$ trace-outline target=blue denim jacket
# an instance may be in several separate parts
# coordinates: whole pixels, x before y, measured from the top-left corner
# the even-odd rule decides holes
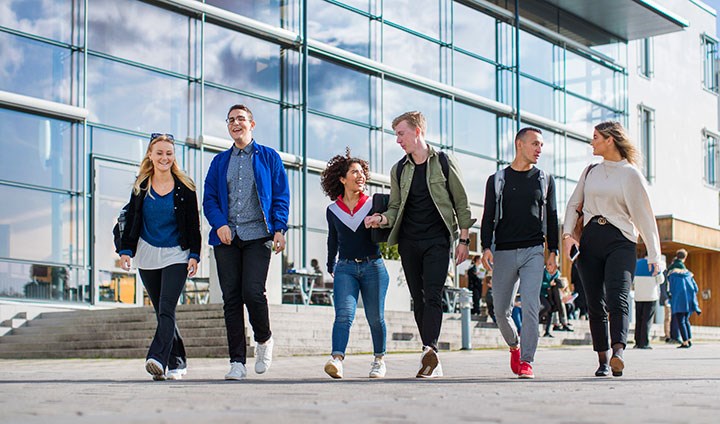
[[[289,189],[287,177],[282,161],[278,153],[273,149],[254,142],[253,166],[257,191],[266,225],[270,234],[280,231],[286,232],[289,210]],[[205,216],[212,228],[209,235],[209,244],[215,246],[221,243],[216,231],[221,227],[228,224],[228,190],[226,176],[233,147],[215,156],[206,175],[204,186],[203,207]]]

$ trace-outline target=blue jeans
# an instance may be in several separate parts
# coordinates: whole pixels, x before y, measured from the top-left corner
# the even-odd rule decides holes
[[[520,335],[522,328],[522,308],[514,305],[511,314],[512,319],[517,329],[518,335]]]
[[[681,313],[675,313],[674,315],[676,319],[680,336],[683,342],[690,340],[692,337],[691,329],[690,325],[689,318],[690,313],[685,312]]]
[[[389,277],[382,258],[358,263],[352,260],[340,259],[335,267],[333,292],[335,315],[332,333],[332,355],[339,355],[344,357],[349,338],[350,329],[354,319],[359,294],[362,294],[365,313],[370,328],[375,356],[384,356],[386,349],[386,327],[384,319],[384,305],[389,283]]]

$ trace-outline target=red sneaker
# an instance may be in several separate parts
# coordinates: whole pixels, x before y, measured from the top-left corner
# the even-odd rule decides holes
[[[521,379],[531,379],[535,378],[531,364],[523,361],[521,361],[519,367],[518,377]]]
[[[521,356],[519,347],[515,347],[517,348],[510,348],[510,367],[512,372],[517,375],[519,374],[520,366],[520,356]]]

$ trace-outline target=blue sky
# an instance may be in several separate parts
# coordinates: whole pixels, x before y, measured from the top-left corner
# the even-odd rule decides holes
[[[716,11],[720,11],[720,0],[703,0],[704,3],[710,6],[716,10]],[[720,33],[720,26],[716,19],[716,35]]]

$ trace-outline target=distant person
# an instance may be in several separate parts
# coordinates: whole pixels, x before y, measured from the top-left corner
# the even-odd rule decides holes
[[[491,319],[493,323],[497,323],[497,319],[495,313],[493,298],[493,288],[492,275],[486,275],[483,281],[486,288],[485,295],[485,299],[487,310],[488,315]]]
[[[521,336],[522,326],[522,306],[521,297],[519,293],[516,296],[514,304],[511,315],[517,330],[518,336]]]
[[[635,341],[634,348],[641,349],[652,349],[650,342],[650,330],[655,315],[655,311],[659,297],[658,276],[662,278],[662,274],[653,276],[649,270],[647,258],[646,257],[637,260],[635,272],[635,277],[633,281],[635,302]]]
[[[678,252],[678,260],[682,262],[682,267],[677,263],[668,273],[668,277],[671,305],[673,315],[677,323],[679,333],[682,342],[677,348],[688,348],[692,346],[692,333],[689,318],[692,313],[702,314],[697,300],[698,286],[691,272],[685,267],[684,263],[687,253]]]
[[[585,294],[579,272],[577,268],[577,261],[572,263],[571,272],[572,285],[573,289],[573,293],[577,295],[574,301],[575,306],[577,311],[577,319],[588,319],[588,312]]]
[[[667,305],[666,312],[670,317],[669,330],[667,331],[669,339],[666,339],[666,343],[673,344],[680,344],[681,340],[677,318],[673,313],[672,310],[670,298],[670,292],[669,283],[666,276],[672,271],[676,269],[686,270],[685,264],[688,254],[687,250],[683,249],[679,249],[672,261],[665,274],[666,292],[668,300]]]
[[[485,271],[482,267],[481,262],[481,256],[477,255],[473,257],[471,265],[467,270],[468,282],[468,289],[472,292],[473,300],[473,305],[471,310],[471,314],[476,315],[480,313],[480,302],[482,295],[483,288],[482,285],[482,280],[484,277]]]
[[[660,272],[660,247],[658,231],[645,180],[637,167],[640,155],[619,122],[607,121],[595,126],[592,143],[593,154],[604,157],[600,164],[585,169],[567,205],[563,231],[564,251],[569,260],[572,246],[579,247],[580,254],[576,260],[588,306],[593,349],[597,352],[599,365],[594,375],[599,377],[611,375],[621,376],[625,367],[624,355],[629,325],[629,293],[636,266],[636,245],[639,233],[648,249],[648,266],[652,276]],[[582,207],[583,230],[581,240],[574,240],[572,233],[578,218],[577,209]]]
[[[553,337],[550,331],[553,319],[553,313],[557,313],[559,318],[560,325],[555,329],[559,331],[575,331],[568,322],[567,313],[563,303],[561,291],[564,287],[563,282],[561,278],[557,263],[547,263],[543,273],[542,283],[540,297],[542,308],[539,315],[545,320],[545,331],[543,337]]]
[[[364,193],[370,173],[368,164],[365,160],[351,156],[349,148],[345,156],[337,155],[330,160],[321,176],[321,185],[325,194],[335,202],[327,207],[326,216],[328,224],[327,255],[327,272],[334,276],[333,293],[335,316],[332,333],[332,356],[323,369],[332,378],[344,378],[343,362],[359,297],[362,296],[365,314],[370,330],[373,346],[374,357],[369,374],[369,378],[382,378],[387,374],[384,359],[386,352],[386,326],[384,318],[385,299],[389,284],[389,277],[378,244],[372,241],[369,229],[362,224],[372,209],[372,199]]]
[[[122,234],[120,249],[121,266],[126,272],[130,269],[132,257],[155,311],[158,325],[146,357],[145,369],[155,380],[180,379],[187,373],[187,361],[183,340],[177,328],[175,311],[179,298],[185,287],[187,278],[196,274],[200,257],[201,240],[198,205],[194,182],[179,167],[176,160],[173,135],[153,133],[133,187],[126,214],[126,225]]]

